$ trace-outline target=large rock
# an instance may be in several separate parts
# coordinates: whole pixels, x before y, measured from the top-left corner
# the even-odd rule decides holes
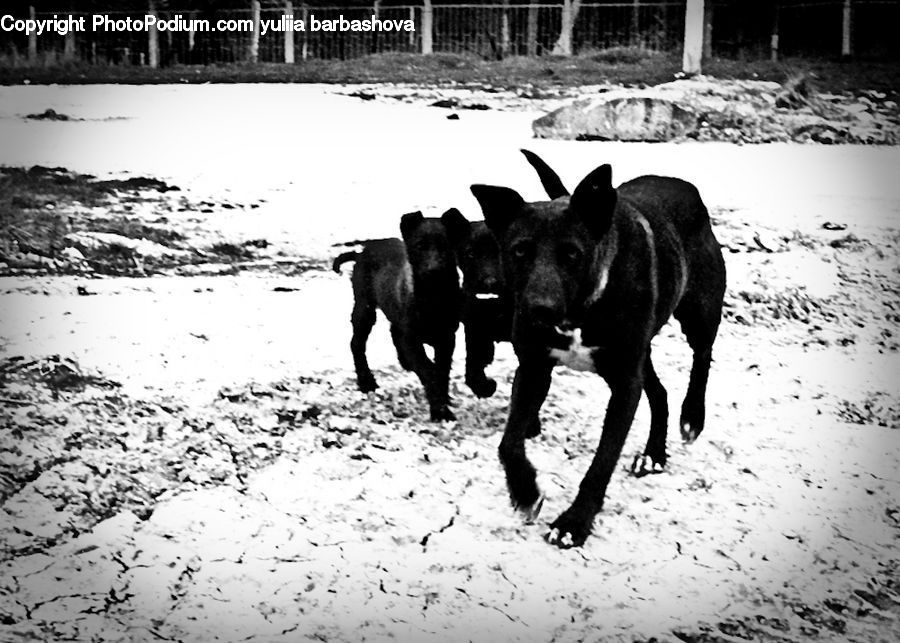
[[[817,95],[799,108],[784,108],[776,106],[776,97],[783,88],[778,83],[750,80],[720,80],[699,76],[639,89],[618,88],[584,98],[540,118],[532,124],[537,138],[622,140],[627,141],[710,140],[740,143],[759,143],[788,141],[834,143],[896,144],[900,139],[900,129],[896,122],[896,105],[832,95]]]
[[[620,140],[625,141],[666,141],[681,137],[697,128],[699,121],[697,113],[691,108],[671,98],[645,95],[622,96],[611,93],[599,97],[579,100],[537,119],[533,124],[534,135],[539,138]]]

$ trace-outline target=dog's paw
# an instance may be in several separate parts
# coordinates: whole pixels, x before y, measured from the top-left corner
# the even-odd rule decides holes
[[[541,493],[535,502],[529,506],[517,505],[514,501],[513,504],[517,512],[521,514],[524,522],[527,526],[533,524],[537,518],[542,508],[544,502],[545,496]]]
[[[693,443],[701,433],[703,427],[695,427],[689,422],[686,421],[681,423],[680,431],[683,441],[688,444]]]
[[[435,422],[452,421],[456,421],[456,416],[447,405],[445,405],[440,407],[432,409],[430,415],[431,421]]]
[[[497,384],[495,380],[484,376],[482,379],[478,380],[467,381],[468,386],[476,397],[481,398],[491,397],[495,393],[497,388]]]
[[[582,546],[590,534],[592,519],[587,519],[568,509],[551,524],[549,531],[544,535],[545,542],[563,549]]]
[[[630,473],[636,477],[642,477],[646,475],[662,473],[665,467],[665,461],[658,461],[649,455],[645,454],[640,454],[635,456],[630,469]]]
[[[357,381],[359,390],[364,393],[369,393],[375,391],[378,387],[377,383],[374,376],[370,375],[367,377],[358,377]]]

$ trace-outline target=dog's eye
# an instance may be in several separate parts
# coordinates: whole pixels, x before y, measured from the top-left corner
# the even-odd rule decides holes
[[[560,253],[563,259],[571,263],[575,263],[580,259],[582,255],[581,250],[577,247],[573,245],[565,245],[560,248]]]
[[[525,242],[521,242],[513,246],[511,250],[513,255],[517,259],[524,259],[530,254],[531,248],[529,243]]]

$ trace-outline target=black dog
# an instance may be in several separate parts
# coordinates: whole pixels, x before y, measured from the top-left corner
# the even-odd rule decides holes
[[[376,319],[376,309],[380,308],[391,323],[391,334],[401,366],[416,373],[423,385],[430,409],[431,419],[435,421],[450,420],[455,418],[449,407],[449,375],[460,316],[460,289],[450,230],[468,228],[469,223],[458,210],[450,209],[439,218],[425,218],[420,211],[403,215],[400,226],[403,239],[382,239],[365,241],[360,252],[344,252],[334,260],[333,268],[337,273],[344,262],[356,261],[352,276],[354,303],[351,320],[353,329],[351,345],[358,385],[362,392],[373,391],[378,386],[366,359],[366,342]],[[427,357],[423,344],[434,346],[434,362]]]
[[[472,222],[468,230],[456,229],[453,235],[456,245],[457,260],[463,275],[463,302],[462,319],[465,331],[466,353],[465,382],[477,397],[490,397],[496,390],[496,382],[485,375],[484,369],[493,361],[496,342],[510,341],[513,310],[512,297],[505,285],[500,260],[500,249],[494,236],[484,222]],[[557,174],[538,156],[527,150],[521,150],[538,175],[551,200],[568,194]]]
[[[694,354],[690,380],[680,415],[682,439],[692,442],[703,430],[705,414],[704,400],[713,344],[720,320],[725,283],[725,269],[720,247],[713,234],[708,213],[694,185],[677,179],[652,176],[640,177],[613,189],[609,164],[590,172],[570,197],[563,195],[548,202],[526,203],[513,189],[474,184],[472,191],[482,207],[487,224],[500,244],[505,279],[514,299],[512,339],[519,361],[514,381],[509,416],[499,451],[513,504],[533,520],[542,504],[535,471],[525,452],[525,438],[540,433],[539,410],[548,392],[553,366],[560,364],[600,374],[612,389],[598,448],[572,505],[551,524],[546,540],[561,547],[580,546],[589,534],[630,427],[643,389],[651,406],[651,428],[644,454],[636,458],[631,469],[637,475],[661,470],[666,463],[667,395],[652,366],[650,342],[672,314],[680,323]]]
[[[465,382],[477,397],[489,397],[496,391],[496,382],[485,375],[484,369],[493,361],[495,341],[509,341],[512,321],[512,300],[505,288],[500,262],[500,253],[496,240],[484,222],[471,222],[468,229],[457,233],[457,259],[463,275],[463,289],[462,320],[465,332],[466,354]]]

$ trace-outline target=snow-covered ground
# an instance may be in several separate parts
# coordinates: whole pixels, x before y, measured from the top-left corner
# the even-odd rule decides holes
[[[479,219],[469,183],[509,184],[528,198],[541,198],[540,186],[517,149],[525,146],[541,154],[571,186],[599,163],[612,163],[617,183],[645,173],[675,175],[697,183],[725,243],[760,233],[787,245],[778,253],[736,251],[727,255],[731,299],[800,292],[828,314],[804,324],[784,317],[747,325],[731,319],[722,326],[708,397],[708,429],[689,449],[670,439],[671,465],[665,474],[636,479],[617,473],[592,537],[580,551],[556,551],[539,535],[572,496],[599,436],[607,390],[593,377],[559,370],[545,410],[545,432],[530,448],[549,499],[538,525],[525,527],[508,507],[496,453],[515,358],[502,346],[492,372],[502,383],[492,400],[475,400],[461,384],[461,347],[454,368],[459,423],[436,428],[425,421],[415,378],[398,371],[385,327],[376,325],[369,356],[383,389],[370,399],[355,391],[349,352],[350,280],[330,273],[96,280],[62,277],[0,278],[0,339],[4,356],[72,356],[84,368],[123,383],[121,391],[40,396],[37,407],[10,408],[4,417],[31,427],[41,417],[69,416],[56,435],[2,428],[4,468],[43,463],[4,500],[0,531],[6,559],[0,568],[0,637],[205,640],[296,640],[304,635],[333,640],[649,640],[820,639],[897,640],[900,494],[896,339],[884,334],[898,325],[900,148],[801,145],[645,144],[536,141],[530,138],[532,112],[462,111],[458,121],[429,106],[360,101],[323,86],[0,87],[0,164],[57,166],[92,174],[153,176],[205,197],[263,204],[206,221],[234,240],[264,238],[293,255],[331,257],[334,241],[394,235],[400,214],[417,208],[437,213],[452,205]],[[132,452],[151,453],[142,436],[158,425],[194,447],[177,455],[194,474],[163,485],[143,514],[124,501],[103,514],[80,509],[109,496],[115,465],[99,471],[74,437],[100,430],[117,425]],[[671,325],[656,342],[655,357],[675,417],[686,385],[689,351]],[[275,443],[268,436],[281,406],[318,410],[318,416],[295,422]],[[208,474],[219,453],[188,418],[209,417],[216,444],[230,443],[220,476]],[[643,402],[624,453],[639,452],[650,417]],[[216,392],[248,385],[286,384],[224,403]],[[21,118],[50,108],[82,121],[48,122]],[[828,243],[850,233],[863,242],[858,252],[843,252]],[[266,451],[257,463],[234,459],[238,446]],[[847,408],[872,410],[872,420],[848,421]],[[250,418],[247,429],[223,428],[237,415]],[[112,406],[95,416],[83,409],[103,402]],[[821,230],[825,222],[846,225],[840,233]],[[157,409],[148,416],[132,410],[143,403]],[[85,283],[95,296],[75,293]]]

